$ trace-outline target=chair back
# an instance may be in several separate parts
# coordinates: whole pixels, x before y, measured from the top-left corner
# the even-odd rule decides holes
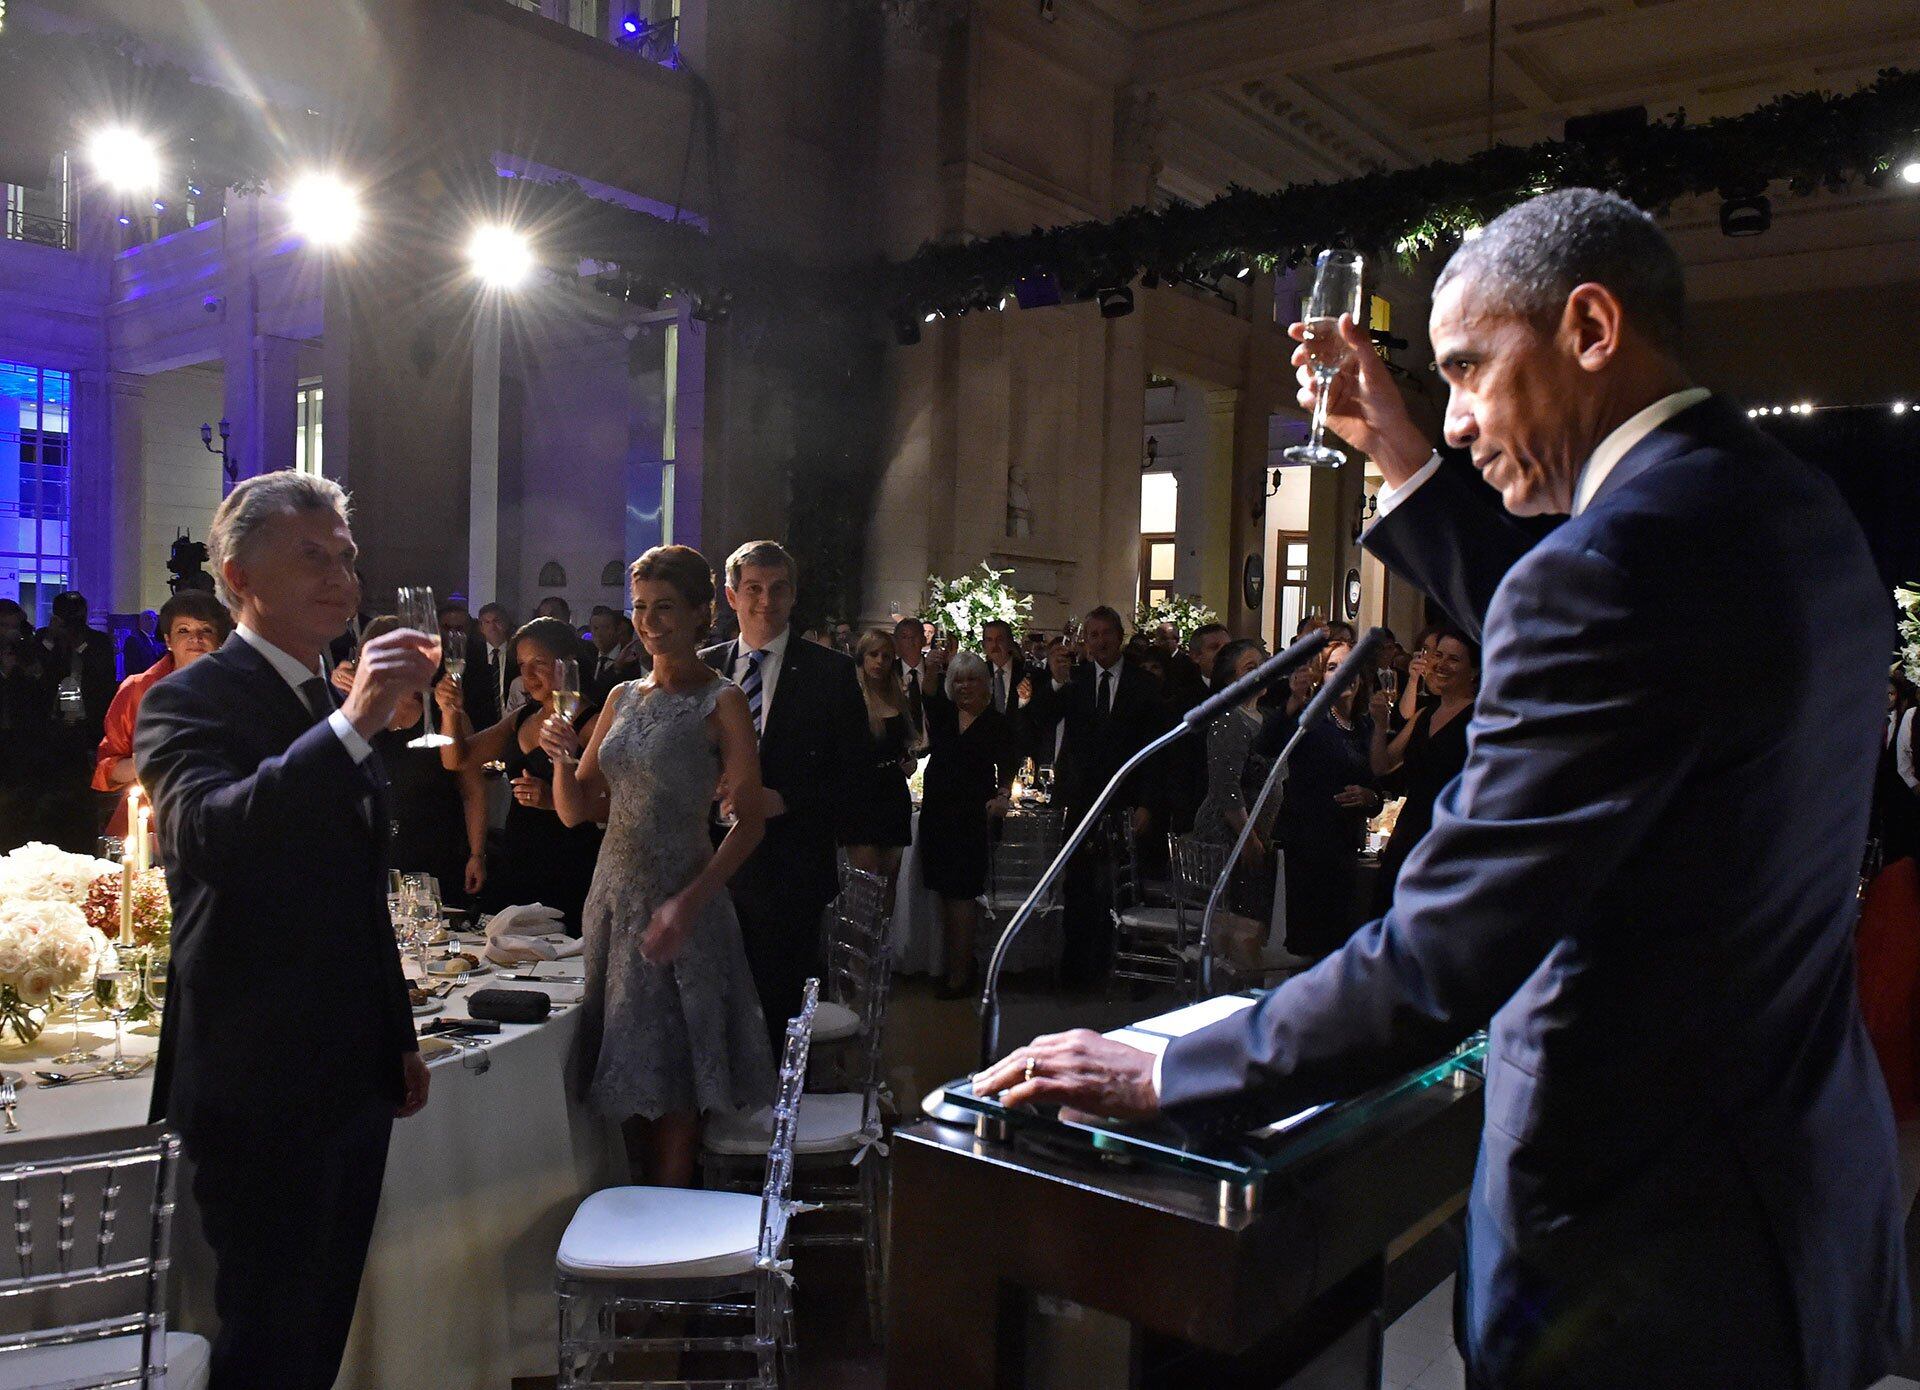
[[[138,1336],[138,1366],[130,1362],[123,1375],[87,1385],[160,1386],[166,1373],[166,1280],[180,1141],[162,1124],[12,1146],[0,1153],[0,1197],[12,1210],[10,1249],[0,1242],[0,1379],[10,1355],[35,1348]]]
[[[842,870],[842,889],[832,908],[834,930],[828,946],[828,996],[851,1010],[859,1021],[859,1074],[861,1087],[872,1097],[881,1085],[881,1047],[893,976],[892,931],[893,916],[884,878],[849,866]]]
[[[1063,816],[1057,805],[1023,807],[1001,821],[999,837],[990,844],[988,907],[996,918],[1008,918],[1019,908],[1055,858],[1063,839]],[[1055,911],[1062,905],[1058,882],[1036,908],[1041,912]]]
[[[1181,915],[1183,939],[1196,942],[1198,950],[1198,969],[1191,974],[1197,999],[1212,995],[1213,942],[1211,928],[1205,925],[1206,909],[1214,887],[1226,865],[1229,846],[1199,839],[1191,835],[1170,835],[1170,857],[1173,865],[1176,905]]]
[[[1146,897],[1140,880],[1130,810],[1122,808],[1107,812],[1097,833],[1103,847],[1109,879],[1110,909],[1117,926],[1120,914],[1131,908],[1145,904]]]
[[[799,1114],[804,1090],[813,1025],[820,994],[820,980],[811,978],[806,984],[801,1011],[788,1022],[773,1112],[773,1129],[763,1184],[758,1255],[761,1269],[776,1272],[784,1259]]]

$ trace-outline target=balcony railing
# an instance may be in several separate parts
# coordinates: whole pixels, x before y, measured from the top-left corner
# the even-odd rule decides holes
[[[542,17],[590,37],[605,40],[666,67],[680,67],[681,59],[678,43],[678,15],[650,18],[645,0],[507,0],[517,8]]]
[[[16,208],[5,208],[4,223],[0,230],[6,240],[24,242],[69,251],[73,246],[73,225],[66,219],[27,212]]]

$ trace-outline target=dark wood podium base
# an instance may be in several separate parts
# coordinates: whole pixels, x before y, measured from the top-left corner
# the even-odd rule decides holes
[[[1079,1320],[1080,1359],[1104,1369],[1083,1383],[1160,1390],[1378,1387],[1387,1254],[1396,1241],[1452,1211],[1470,1183],[1479,1137],[1481,1106],[1478,1083],[1425,1091],[1332,1149],[1268,1177],[1260,1209],[1240,1212],[1222,1205],[1219,1185],[1189,1175],[1023,1138],[990,1141],[956,1125],[927,1120],[898,1130],[893,1147],[887,1384],[900,1390],[936,1385],[945,1390],[1025,1390],[1060,1383],[1058,1356],[1043,1355],[1035,1340],[1052,1334],[1062,1302],[1112,1316]]]

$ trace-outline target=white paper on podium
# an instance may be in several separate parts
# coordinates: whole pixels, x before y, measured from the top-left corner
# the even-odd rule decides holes
[[[1257,1000],[1241,995],[1222,995],[1129,1025],[1130,1030],[1159,1036],[1170,1039],[1184,1036],[1252,1006]]]

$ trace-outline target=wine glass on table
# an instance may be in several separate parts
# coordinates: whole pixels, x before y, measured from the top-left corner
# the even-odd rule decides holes
[[[1303,313],[1304,343],[1317,388],[1308,444],[1287,448],[1283,455],[1291,462],[1323,467],[1339,467],[1345,455],[1323,443],[1328,400],[1334,380],[1349,359],[1351,349],[1338,327],[1341,314],[1350,314],[1356,324],[1363,323],[1363,257],[1357,252],[1333,249],[1322,251],[1316,259],[1316,278]]]
[[[113,1058],[99,1069],[102,1073],[116,1079],[136,1073],[143,1068],[126,1060],[123,1049],[125,1019],[141,998],[142,982],[139,972],[133,968],[118,967],[103,971],[96,976],[95,997],[115,1025]]]
[[[398,590],[398,614],[403,625],[426,636],[434,649],[432,653],[438,662],[442,642],[437,615],[438,610],[433,590],[429,587],[403,587]],[[437,748],[446,746],[453,741],[444,734],[434,733],[431,724],[433,701],[431,690],[422,691],[422,734],[405,745],[410,748]]]

